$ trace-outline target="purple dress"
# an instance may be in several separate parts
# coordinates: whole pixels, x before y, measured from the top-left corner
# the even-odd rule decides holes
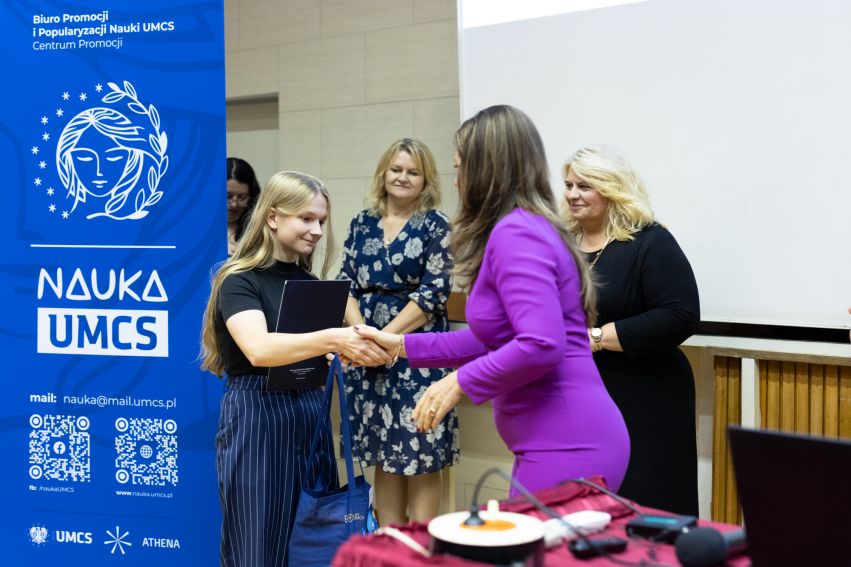
[[[479,275],[473,286],[466,309],[469,328],[448,333],[406,334],[405,345],[411,367],[458,367],[459,386],[476,405],[491,400],[497,431],[515,456],[513,476],[531,491],[553,486],[567,479],[602,474],[610,488],[618,490],[629,460],[629,439],[622,415],[607,392],[590,352],[586,321],[581,302],[580,281],[576,265],[557,231],[546,219],[518,208],[496,223],[487,243]]]

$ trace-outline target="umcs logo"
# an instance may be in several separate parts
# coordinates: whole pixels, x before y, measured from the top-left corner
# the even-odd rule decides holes
[[[164,310],[101,309],[40,307],[37,311],[37,352],[42,353],[160,357],[168,357],[168,312]],[[99,275],[96,269],[91,269],[88,279],[78,267],[66,285],[62,267],[52,272],[42,268],[39,274],[37,298],[41,300],[46,296],[67,301],[124,300],[155,303],[167,302],[168,298],[157,271],[153,270],[146,277],[141,270],[131,273],[124,270],[109,269],[107,275]]]
[[[40,546],[46,543],[48,539],[48,531],[46,527],[39,525],[33,525],[29,530],[29,534],[31,541],[33,545]]]
[[[89,545],[93,543],[93,536],[91,532],[60,530],[56,530],[54,533],[54,538],[57,543],[65,543]]]

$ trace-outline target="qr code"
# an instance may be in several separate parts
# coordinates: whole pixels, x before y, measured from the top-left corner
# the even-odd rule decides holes
[[[115,423],[116,430],[120,433],[115,440],[116,456],[116,480],[122,484],[130,483],[136,485],[159,486],[175,486],[178,482],[178,472],[177,459],[178,455],[177,426],[174,420],[166,420],[151,418],[122,418],[117,419]]]
[[[90,423],[86,416],[44,415],[35,414],[30,417],[29,422],[32,429],[29,434],[29,476],[35,480],[44,479],[60,481],[91,482],[91,464],[90,435],[88,431]]]

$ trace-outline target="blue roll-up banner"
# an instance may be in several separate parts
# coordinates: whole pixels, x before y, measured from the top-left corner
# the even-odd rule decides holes
[[[199,370],[197,359],[201,318],[209,290],[210,269],[226,256],[224,36],[223,0],[4,0],[0,6],[2,85],[0,92],[0,149],[5,197],[3,201],[0,334],[7,368],[0,391],[0,463],[2,559],[4,565],[73,565],[176,566],[217,564],[220,517],[215,471],[214,440],[222,383]]]

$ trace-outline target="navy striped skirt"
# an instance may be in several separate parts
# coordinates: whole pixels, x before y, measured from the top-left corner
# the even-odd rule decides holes
[[[237,376],[228,378],[226,389],[221,401],[219,425],[216,440],[219,495],[223,516],[220,555],[221,567],[287,567],[287,549],[314,433],[322,418],[323,392],[320,388],[279,392],[265,392],[266,376]],[[324,435],[321,446],[321,468],[334,483],[338,477],[331,436]]]

